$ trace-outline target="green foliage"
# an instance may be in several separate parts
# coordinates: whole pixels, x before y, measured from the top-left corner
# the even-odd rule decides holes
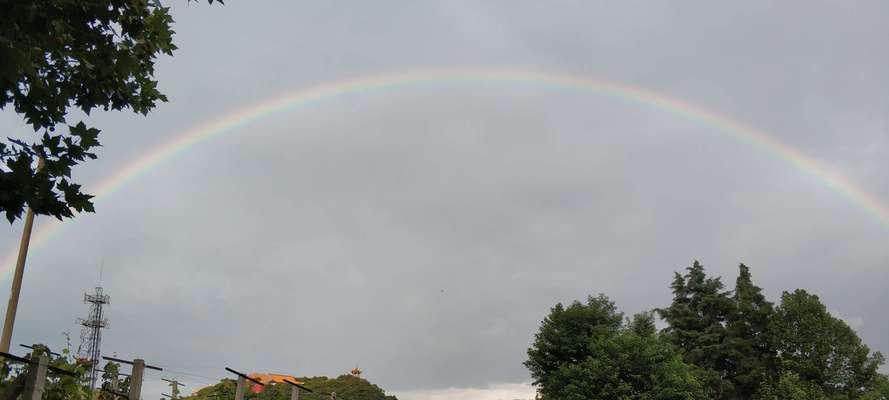
[[[71,182],[71,168],[89,159],[94,159],[100,131],[81,122],[71,125],[66,124],[69,110],[76,108],[87,114],[96,108],[117,110],[128,109],[145,115],[166,98],[157,88],[154,72],[156,57],[161,54],[171,55],[176,48],[173,42],[172,18],[168,8],[155,1],[141,0],[54,0],[36,1],[0,0],[0,97],[0,110],[10,105],[37,133],[35,140],[11,139],[0,144],[0,207],[10,222],[21,217],[25,205],[30,205],[36,213],[50,215],[60,219],[73,216],[73,212],[93,212],[91,196],[82,192],[80,185]],[[34,162],[40,157],[46,162],[41,172]],[[57,133],[58,126],[64,126],[67,132]]]
[[[397,400],[395,396],[388,395],[379,387],[362,378],[349,375],[342,375],[333,379],[325,377],[296,378],[304,383],[304,386],[317,393],[300,392],[300,400],[328,400],[330,397],[320,393],[336,393],[338,399],[351,400]],[[234,398],[236,387],[236,381],[229,379],[224,379],[220,383],[200,389],[192,395],[181,398],[185,400],[213,400]],[[248,389],[245,393],[245,400],[289,400],[292,386],[285,384],[268,384],[260,394],[252,393]]]
[[[673,302],[669,307],[657,310],[660,315],[669,325],[664,332],[669,341],[679,348],[683,355],[685,361],[701,368],[705,371],[705,381],[711,395],[716,398],[732,398],[735,388],[732,381],[724,378],[733,374],[732,351],[727,340],[728,336],[727,323],[735,308],[729,293],[724,291],[724,287],[720,279],[707,277],[703,265],[696,261],[686,269],[686,275],[675,274],[671,287],[674,295]]]
[[[779,398],[832,399],[858,399],[874,390],[880,377],[876,370],[884,362],[881,354],[871,352],[844,322],[830,315],[817,297],[800,290],[783,294],[780,306],[775,308],[753,283],[749,268],[741,263],[733,292],[724,292],[718,278],[707,277],[702,266],[696,261],[685,275],[676,274],[672,286],[674,298],[670,307],[658,311],[668,324],[664,332],[682,351],[685,360],[705,370],[710,394],[713,398],[728,399]]]
[[[585,305],[576,300],[566,308],[560,303],[551,309],[550,313],[543,321],[532,346],[528,351],[528,359],[525,364],[537,384],[546,386],[553,374],[564,364],[576,364],[585,360],[589,353],[588,345],[593,339],[613,335],[620,327],[623,315],[617,312],[613,303],[602,294],[597,297],[589,296]]]
[[[855,332],[843,321],[830,315],[817,296],[808,293],[804,290],[799,289],[791,293],[783,292],[780,306],[776,310],[769,326],[769,336],[771,343],[777,354],[777,369],[783,373],[791,373],[797,375],[801,381],[819,386],[829,399],[857,399],[873,389],[881,378],[877,371],[884,360],[880,353],[871,353],[868,347],[863,344]]]
[[[101,400],[120,400],[120,397],[114,395],[112,392],[123,393],[128,393],[130,382],[130,377],[125,375],[124,379],[120,379],[120,365],[114,362],[107,362],[103,368],[101,377],[102,381],[100,388],[102,389],[98,394],[98,398]]]
[[[234,399],[236,388],[236,382],[231,379],[223,379],[217,384],[205,387],[200,389],[189,396],[183,397],[183,399],[200,400]]]
[[[732,297],[733,309],[726,322],[726,346],[731,367],[726,378],[731,381],[735,398],[749,399],[759,391],[760,385],[773,367],[775,354],[769,343],[767,332],[769,322],[774,315],[773,305],[765,299],[761,289],[753,284],[749,268],[741,264]]]
[[[767,381],[763,384],[758,398],[762,400],[824,400],[828,399],[816,384],[802,380],[796,373],[788,372],[781,375],[777,381]]]
[[[861,398],[863,400],[889,400],[889,377],[882,375],[878,375],[875,380],[872,388],[864,394]]]
[[[89,389],[85,382],[89,372],[88,365],[77,361],[73,356],[72,352],[67,347],[60,356],[53,356],[45,345],[35,345],[32,351],[32,355],[44,355],[48,357],[50,366],[56,367],[74,373],[74,376],[65,375],[48,372],[43,396],[44,400],[89,400]],[[30,366],[17,363],[2,363],[0,370],[0,392],[4,391],[18,379],[23,378],[27,373]]]
[[[873,353],[847,324],[829,313],[818,297],[801,290],[783,293],[778,307],[769,302],[753,281],[749,268],[741,263],[733,291],[725,291],[719,278],[708,277],[702,265],[697,261],[682,274],[676,273],[671,285],[673,299],[670,306],[656,311],[668,325],[657,333],[652,313],[641,313],[622,323],[623,316],[605,296],[590,297],[585,305],[576,301],[567,307],[557,304],[543,321],[525,363],[545,399],[693,399],[700,398],[734,400],[889,400],[889,378],[877,372],[885,360],[879,352]]]
[[[601,399],[637,399],[641,400],[704,399],[705,395],[694,368],[684,363],[676,349],[656,332],[652,313],[637,314],[631,322],[622,323],[623,317],[606,296],[595,297],[589,297],[586,304],[575,302],[567,307],[557,304],[543,322],[528,353],[527,366],[545,398],[572,400]]]

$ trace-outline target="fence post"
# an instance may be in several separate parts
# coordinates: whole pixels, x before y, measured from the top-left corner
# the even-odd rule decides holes
[[[135,359],[132,363],[132,370],[130,383],[128,396],[128,400],[140,400],[141,396],[141,389],[143,381],[143,376],[145,365],[144,359]]]
[[[242,376],[238,376],[238,377],[235,396],[235,400],[243,400],[246,383],[246,379]]]
[[[23,400],[41,400],[43,395],[46,379],[48,363],[48,357],[45,355],[39,355],[31,360],[25,384],[23,396]]]

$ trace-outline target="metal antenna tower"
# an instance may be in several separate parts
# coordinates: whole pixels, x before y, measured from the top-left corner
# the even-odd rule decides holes
[[[90,364],[90,390],[95,389],[95,385],[98,377],[100,358],[101,334],[101,329],[107,327],[108,321],[104,316],[103,311],[103,306],[110,303],[110,297],[103,293],[103,288],[100,286],[96,286],[94,294],[84,293],[84,302],[91,304],[88,318],[84,319],[78,319],[78,321],[83,327],[81,333],[81,342],[79,358]]]

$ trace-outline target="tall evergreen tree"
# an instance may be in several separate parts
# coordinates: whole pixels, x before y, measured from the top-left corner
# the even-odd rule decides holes
[[[734,311],[733,302],[719,278],[711,278],[707,276],[704,267],[698,261],[694,261],[693,266],[686,268],[686,275],[675,274],[672,286],[674,297],[672,304],[667,308],[658,310],[659,315],[669,324],[664,333],[667,338],[683,352],[684,360],[707,371],[707,384],[712,398],[727,399],[735,398],[735,389],[730,380],[725,379],[734,369],[729,347],[726,342],[727,334],[726,326],[729,317]]]
[[[739,271],[732,297],[734,303],[733,312],[729,316],[727,323],[727,336],[726,343],[731,360],[730,379],[735,390],[735,397],[739,399],[750,399],[758,392],[761,383],[769,373],[773,364],[774,354],[769,345],[766,333],[769,322],[774,312],[772,303],[767,301],[760,288],[753,284],[749,268],[743,264],[739,264]]]

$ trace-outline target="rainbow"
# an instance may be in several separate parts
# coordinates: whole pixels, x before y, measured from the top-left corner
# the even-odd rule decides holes
[[[223,117],[200,124],[174,136],[169,140],[123,167],[88,190],[96,196],[96,201],[104,201],[115,192],[164,161],[186,151],[201,142],[226,133],[236,132],[238,128],[274,113],[350,94],[395,90],[426,85],[477,84],[499,84],[589,91],[664,110],[678,116],[711,126],[755,147],[762,149],[784,160],[800,170],[816,177],[830,188],[875,216],[884,226],[889,227],[889,207],[880,200],[853,183],[848,177],[798,150],[785,144],[765,132],[719,112],[661,93],[625,83],[573,75],[507,68],[474,68],[470,69],[430,69],[336,81],[298,90],[228,113]],[[60,230],[61,222],[44,218],[32,235],[31,250],[38,250]],[[5,276],[13,269],[17,246],[13,247],[1,261],[7,266],[1,273]]]

